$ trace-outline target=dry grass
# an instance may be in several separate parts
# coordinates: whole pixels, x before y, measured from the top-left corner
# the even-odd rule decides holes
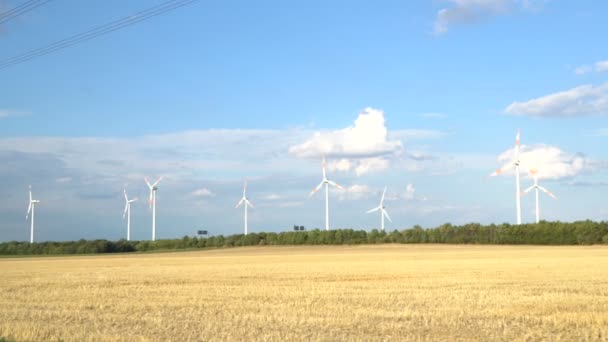
[[[608,340],[608,247],[540,247],[392,245],[387,246],[331,247],[259,247],[163,254],[7,259],[0,259],[0,335],[18,340],[111,341],[153,341],[350,340],[423,340],[586,341]]]

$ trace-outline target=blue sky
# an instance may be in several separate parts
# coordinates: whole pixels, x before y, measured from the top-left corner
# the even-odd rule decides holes
[[[28,184],[32,184],[37,200],[37,235],[41,241],[86,238],[123,238],[127,224],[122,219],[122,186],[140,200],[133,205],[133,238],[148,239],[151,222],[144,177],[166,176],[158,193],[158,237],[181,237],[203,227],[218,235],[242,232],[242,211],[234,208],[241,195],[243,178],[249,177],[249,196],[255,207],[250,212],[250,231],[282,231],[297,223],[310,228],[323,226],[323,195],[308,198],[309,191],[321,180],[320,155],[328,155],[329,176],[347,189],[331,192],[331,226],[367,229],[379,226],[379,217],[364,212],[376,206],[385,183],[388,187],[387,209],[393,220],[388,229],[466,222],[515,222],[513,174],[488,179],[489,173],[508,162],[517,129],[522,128],[523,161],[541,171],[541,183],[558,195],[556,200],[541,196],[541,217],[550,220],[606,219],[608,208],[602,204],[607,187],[608,50],[603,42],[608,29],[604,16],[608,5],[597,1],[448,0],[428,1],[296,1],[200,1],[163,15],[58,52],[0,70],[0,240],[27,240],[29,232],[25,216]],[[0,26],[0,61],[153,6],[163,1],[96,1],[84,3],[55,0]],[[522,198],[524,223],[534,221],[533,197]],[[0,13],[24,1],[0,1]],[[522,188],[532,182],[524,171]]]

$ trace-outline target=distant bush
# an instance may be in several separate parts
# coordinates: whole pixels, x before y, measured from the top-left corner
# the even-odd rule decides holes
[[[426,243],[465,244],[519,244],[542,245],[575,245],[608,244],[608,223],[587,220],[568,223],[542,221],[536,224],[511,225],[506,223],[499,225],[482,225],[473,223],[457,226],[447,223],[435,228],[425,229],[419,226],[402,230],[386,231],[372,230],[368,232],[364,230],[343,229],[326,231],[321,230],[251,233],[247,235],[239,234],[224,237],[223,235],[201,238],[184,236],[180,239],[172,239],[153,241],[130,241],[84,240],[61,242],[44,242],[40,243],[14,242],[0,243],[0,255],[43,255],[141,252],[159,250],[172,250],[267,245],[345,245],[391,243],[411,244]]]

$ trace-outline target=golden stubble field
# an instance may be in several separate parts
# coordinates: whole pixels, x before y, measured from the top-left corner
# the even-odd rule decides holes
[[[376,246],[303,247],[254,247],[188,252],[127,255],[58,257],[0,259],[0,335],[19,341],[254,341],[315,341],[434,340],[457,341],[604,341],[608,340],[608,247],[461,246],[439,245],[380,245]]]

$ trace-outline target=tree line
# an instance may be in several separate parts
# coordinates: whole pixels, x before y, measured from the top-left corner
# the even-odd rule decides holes
[[[307,231],[265,232],[224,236],[220,235],[201,238],[184,236],[180,239],[170,239],[154,241],[132,241],[84,240],[61,242],[44,242],[31,244],[26,242],[10,242],[0,243],[0,255],[49,255],[141,252],[159,250],[170,250],[272,245],[348,245],[390,243],[411,244],[429,243],[452,244],[492,244],[515,245],[521,244],[536,245],[577,245],[608,244],[608,222],[596,222],[588,220],[569,223],[541,221],[537,224],[510,225],[506,223],[498,225],[483,225],[475,223],[460,225],[444,224],[438,227],[425,229],[419,226],[408,229],[391,231],[340,229],[327,231],[316,229]]]

